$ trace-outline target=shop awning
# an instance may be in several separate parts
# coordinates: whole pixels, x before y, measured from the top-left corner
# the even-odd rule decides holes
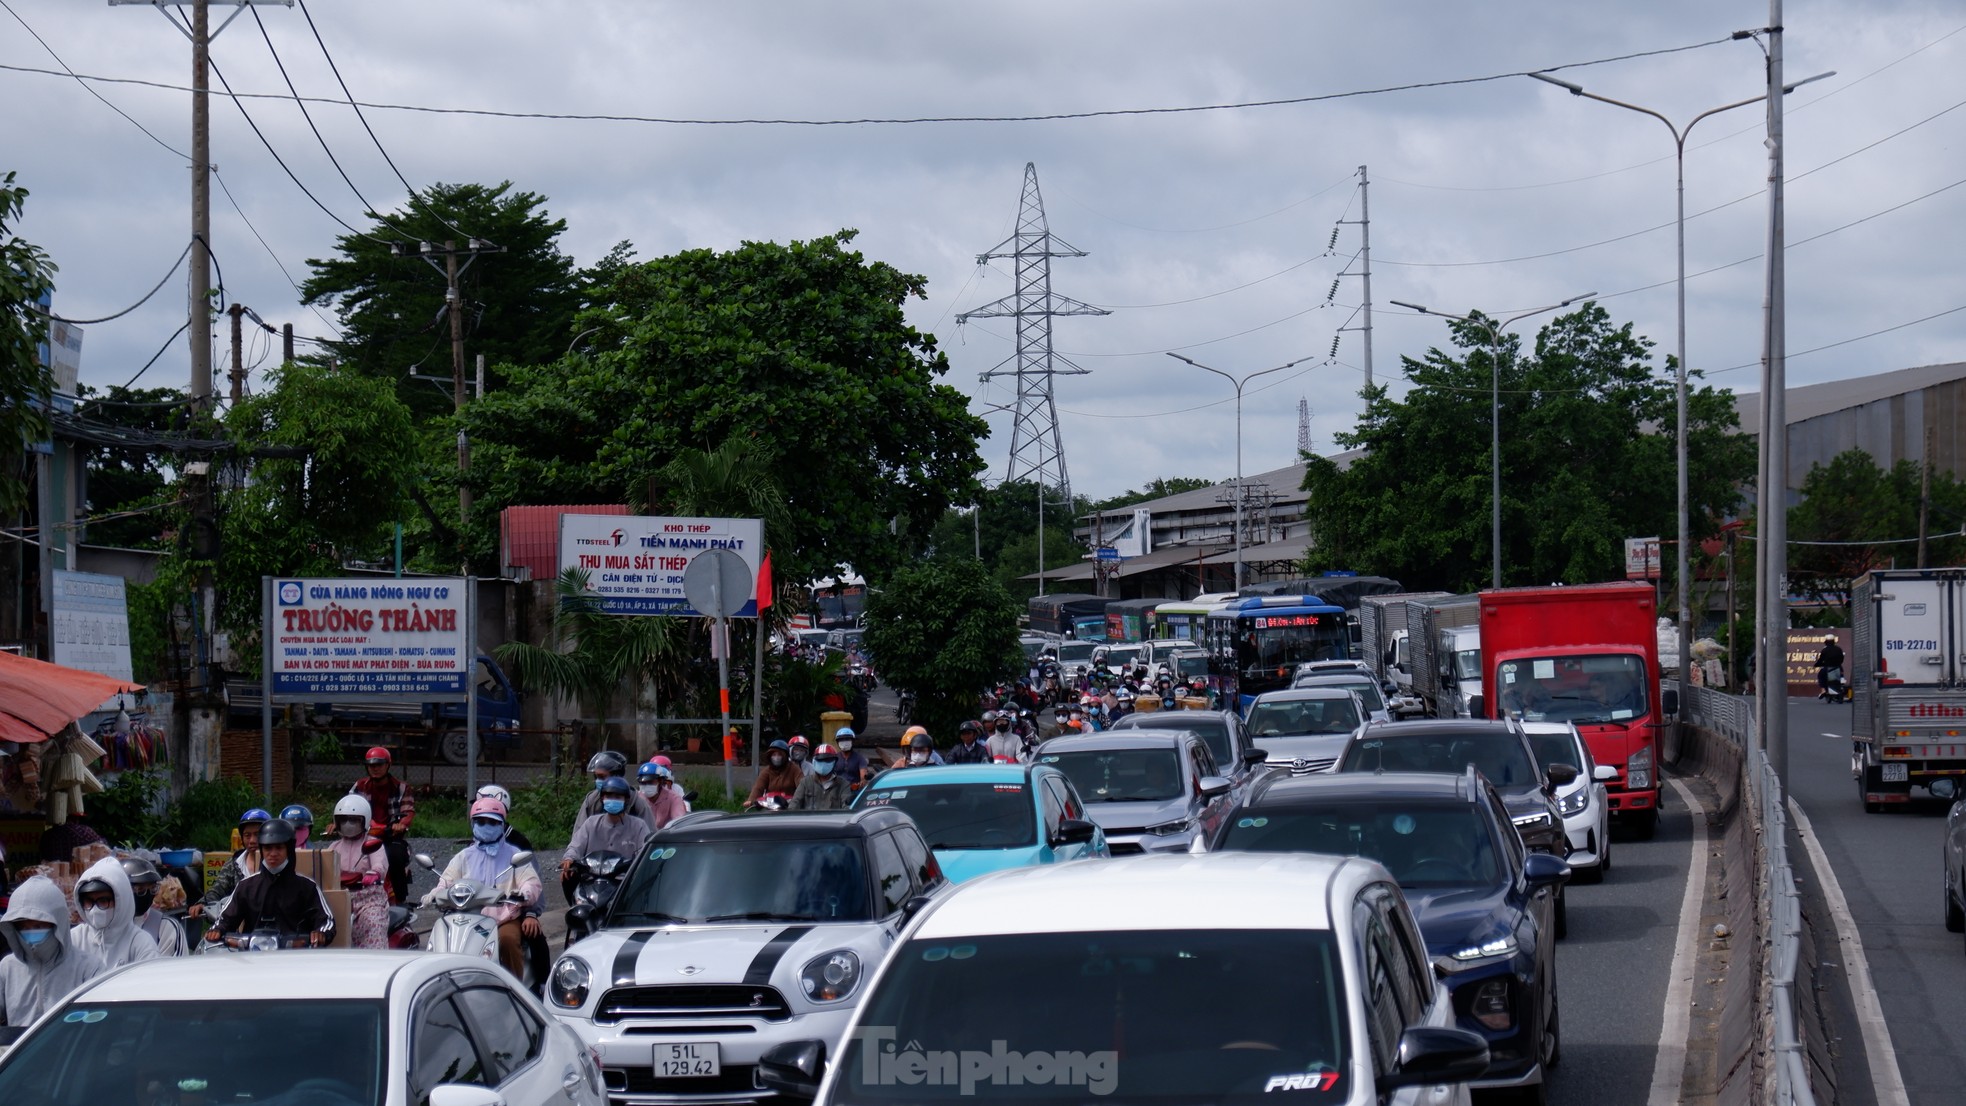
[[[0,739],[23,743],[42,742],[120,693],[142,691],[144,686],[122,679],[0,652]]]

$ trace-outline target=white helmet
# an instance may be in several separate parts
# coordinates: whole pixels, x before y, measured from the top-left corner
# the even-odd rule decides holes
[[[333,818],[338,819],[344,817],[359,817],[365,826],[372,821],[372,809],[368,799],[358,794],[349,794],[338,800],[333,809]]]
[[[487,784],[482,786],[476,791],[475,798],[489,798],[498,800],[509,812],[512,806],[512,797],[507,789],[495,784]]]

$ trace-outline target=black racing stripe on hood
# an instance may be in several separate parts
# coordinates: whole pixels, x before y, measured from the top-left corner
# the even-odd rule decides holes
[[[612,981],[615,986],[632,985],[636,980],[636,965],[643,947],[655,934],[654,930],[635,931],[618,949],[612,967]]]
[[[743,980],[746,985],[759,985],[768,984],[778,963],[788,950],[815,927],[809,926],[794,926],[786,929],[777,934],[760,949],[749,966]]]

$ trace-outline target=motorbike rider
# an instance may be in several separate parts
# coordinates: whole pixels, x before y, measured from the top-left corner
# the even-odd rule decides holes
[[[508,813],[507,828],[505,839],[518,849],[532,851],[533,847],[528,836],[512,822],[513,798],[508,790],[496,784],[486,784],[479,787],[473,799],[491,798],[499,801]],[[544,912],[544,895],[527,907],[527,913],[537,919]]]
[[[839,752],[832,744],[822,744],[815,752],[812,760],[813,773],[802,780],[794,794],[791,806],[792,810],[842,810],[852,801],[852,791],[848,783],[838,772]]]
[[[388,861],[380,840],[371,836],[372,812],[366,799],[358,794],[349,794],[338,800],[332,812],[334,834],[327,849],[336,855],[342,889],[348,892],[350,912],[350,945],[355,948],[380,949],[387,948],[389,900],[387,887]]]
[[[106,970],[158,957],[157,941],[136,924],[133,889],[121,861],[112,856],[98,861],[87,869],[75,888],[75,899],[84,920],[70,929],[69,938],[72,947],[93,953],[102,961]]]
[[[839,751],[838,773],[848,784],[851,789],[858,791],[872,775],[871,765],[865,755],[855,751],[856,737],[855,731],[849,726],[842,726],[835,733],[835,744]]]
[[[1831,669],[1842,669],[1845,659],[1845,655],[1834,635],[1824,637],[1823,647],[1816,656],[1815,664],[1819,689],[1819,698],[1835,701],[1837,694],[1831,687]]]
[[[34,876],[22,882],[11,894],[7,910],[0,918],[0,930],[13,954],[0,961],[0,1004],[8,1026],[26,1027],[61,1000],[69,992],[106,970],[100,958],[88,950],[72,947],[69,942],[69,905],[62,889],[46,876]]]
[[[274,929],[286,936],[305,936],[311,947],[327,946],[334,932],[334,921],[323,892],[315,882],[297,871],[292,862],[296,831],[290,823],[274,818],[260,828],[261,870],[240,881],[238,887],[205,939],[214,943],[227,934],[248,933],[261,928]]]
[[[932,741],[925,728],[918,726],[910,728],[904,739],[907,751],[905,766],[943,765],[947,763],[935,749]]]
[[[592,852],[612,852],[632,857],[651,831],[645,822],[627,813],[627,802],[632,790],[624,779],[612,778],[604,783],[602,810],[583,821],[575,831],[563,855],[559,870],[568,901],[572,901],[573,869],[575,863]]]
[[[680,790],[676,784],[672,768],[645,762],[637,772],[644,781],[644,796],[650,802],[658,830],[686,814],[685,804]]]
[[[804,778],[802,771],[790,762],[789,743],[782,739],[776,739],[767,747],[767,763],[759,769],[751,791],[743,805],[745,809],[756,808],[764,796],[771,794],[793,795]]]
[[[986,743],[986,752],[989,760],[1010,763],[1020,761],[1023,751],[1023,741],[1014,731],[1010,714],[1000,711],[992,721],[991,730]]]
[[[280,810],[279,817],[293,824],[296,831],[296,849],[308,848],[314,818],[310,808],[301,804],[291,804]]]
[[[205,914],[216,914],[223,908],[240,881],[259,870],[258,838],[263,825],[272,818],[263,808],[252,808],[242,813],[237,829],[241,848],[211,881],[201,902],[191,905],[187,911],[187,917],[198,917]]]
[[[370,747],[365,754],[366,776],[354,784],[350,793],[360,795],[368,801],[372,812],[373,835],[383,840],[388,867],[388,882],[391,902],[406,902],[408,897],[410,855],[407,835],[415,815],[415,803],[407,784],[391,775],[392,757],[387,747]]]
[[[680,778],[674,776],[675,769],[671,759],[667,756],[658,754],[651,757],[649,763],[653,764],[671,771],[678,794],[682,795],[683,811],[686,815],[694,810],[690,794],[682,786]]]
[[[988,763],[990,759],[987,747],[980,739],[982,728],[978,722],[971,720],[962,723],[959,729],[959,739],[946,759],[949,764],[973,764]]]
[[[1109,714],[1111,720],[1116,721],[1134,712],[1135,693],[1129,686],[1122,686],[1114,692],[1115,703]]]
[[[154,907],[154,899],[162,877],[154,865],[139,857],[123,857],[121,864],[131,883],[136,924],[156,942],[160,956],[182,956],[190,952],[182,925],[168,913]]]
[[[595,790],[584,797],[575,821],[575,827],[602,810],[602,792],[605,781],[617,778],[627,785],[626,775],[628,764],[626,757],[618,751],[604,749],[594,755],[588,762],[587,771],[595,780]],[[652,811],[647,801],[629,784],[627,802],[627,814],[643,822],[651,832],[656,828]]]
[[[801,735],[794,735],[788,741],[788,755],[792,764],[799,768],[802,778],[813,773],[808,739]]]
[[[451,885],[464,878],[498,890],[502,897],[523,900],[497,903],[484,907],[482,912],[497,923],[499,960],[514,977],[524,979],[523,939],[539,939],[543,934],[538,917],[527,910],[542,899],[542,881],[532,861],[514,866],[513,859],[522,850],[508,839],[507,808],[497,798],[476,798],[470,809],[473,845],[457,852],[440,876],[436,886],[422,899],[424,906],[434,905]],[[624,825],[639,826],[638,819],[618,818]],[[626,780],[616,780],[622,790],[626,790]]]

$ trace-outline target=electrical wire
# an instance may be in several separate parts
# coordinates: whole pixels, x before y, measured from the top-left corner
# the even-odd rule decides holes
[[[513,119],[704,126],[833,126],[1043,122],[1215,112],[1302,105],[1418,90],[1466,86],[1527,76],[1533,72],[1551,73],[1697,50],[1733,41],[1732,34],[1716,39],[1613,56],[1474,77],[1436,80],[1275,99],[1166,107],[1127,108],[1021,115],[833,118],[683,118],[615,114],[524,112],[471,108],[452,108],[362,101],[358,106],[374,109]],[[77,75],[89,80],[186,92],[195,90],[166,82],[92,75]],[[276,93],[237,93],[227,87],[224,94],[235,99],[291,99]],[[62,75],[33,67],[0,64],[2,70],[49,75]],[[341,103],[311,96],[308,102]]]
[[[341,332],[338,326],[311,303],[307,303],[305,294],[290,272],[245,212],[232,193],[217,168],[213,166],[212,175],[235,211],[264,249],[309,309],[339,336]]]
[[[123,387],[126,391],[133,386],[138,379],[148,371],[179,336],[183,335],[191,324],[188,317],[148,361],[137,371]]]
[[[413,205],[420,205],[443,225],[466,239],[478,237],[457,227],[433,207],[419,199],[419,193],[400,170],[370,125],[363,112],[361,104],[355,100],[308,10],[304,0],[300,0],[299,5],[305,19],[347,102],[391,170],[406,189]]]
[[[182,160],[189,161],[189,156],[158,137],[140,122],[95,90],[82,75],[76,74],[46,41],[4,0],[0,0],[0,7],[4,7],[62,68],[70,76],[93,96],[135,126],[154,142]]]
[[[1786,352],[1784,356],[1789,360],[1843,346],[1924,323],[1932,320],[1966,311],[1966,303],[1957,306],[1849,338],[1797,351]],[[1708,376],[1761,366],[1757,361],[1709,371]]]
[[[1295,209],[1347,183],[1354,174],[1348,174],[1343,178],[1311,194],[1275,210],[1259,215],[1215,226],[1188,228],[1176,228],[1156,227],[1130,222],[1107,214],[1080,201],[1068,193],[1061,198],[1095,216],[1122,226],[1154,233],[1182,234],[1187,233],[1205,233],[1235,228],[1266,220]]]
[[[187,243],[184,250],[154,287],[140,299],[128,307],[111,315],[93,319],[71,319],[40,309],[38,305],[33,308],[35,312],[52,320],[73,325],[93,325],[112,321],[127,315],[141,307],[151,299],[164,285],[183,263],[191,251],[191,243]]]
[[[1333,256],[1329,250],[1296,263],[1284,269],[1237,286],[1186,299],[1148,304],[1111,304],[1103,303],[1095,305],[1110,310],[1128,310],[1162,308],[1199,302],[1244,290],[1288,274],[1319,260]]]

